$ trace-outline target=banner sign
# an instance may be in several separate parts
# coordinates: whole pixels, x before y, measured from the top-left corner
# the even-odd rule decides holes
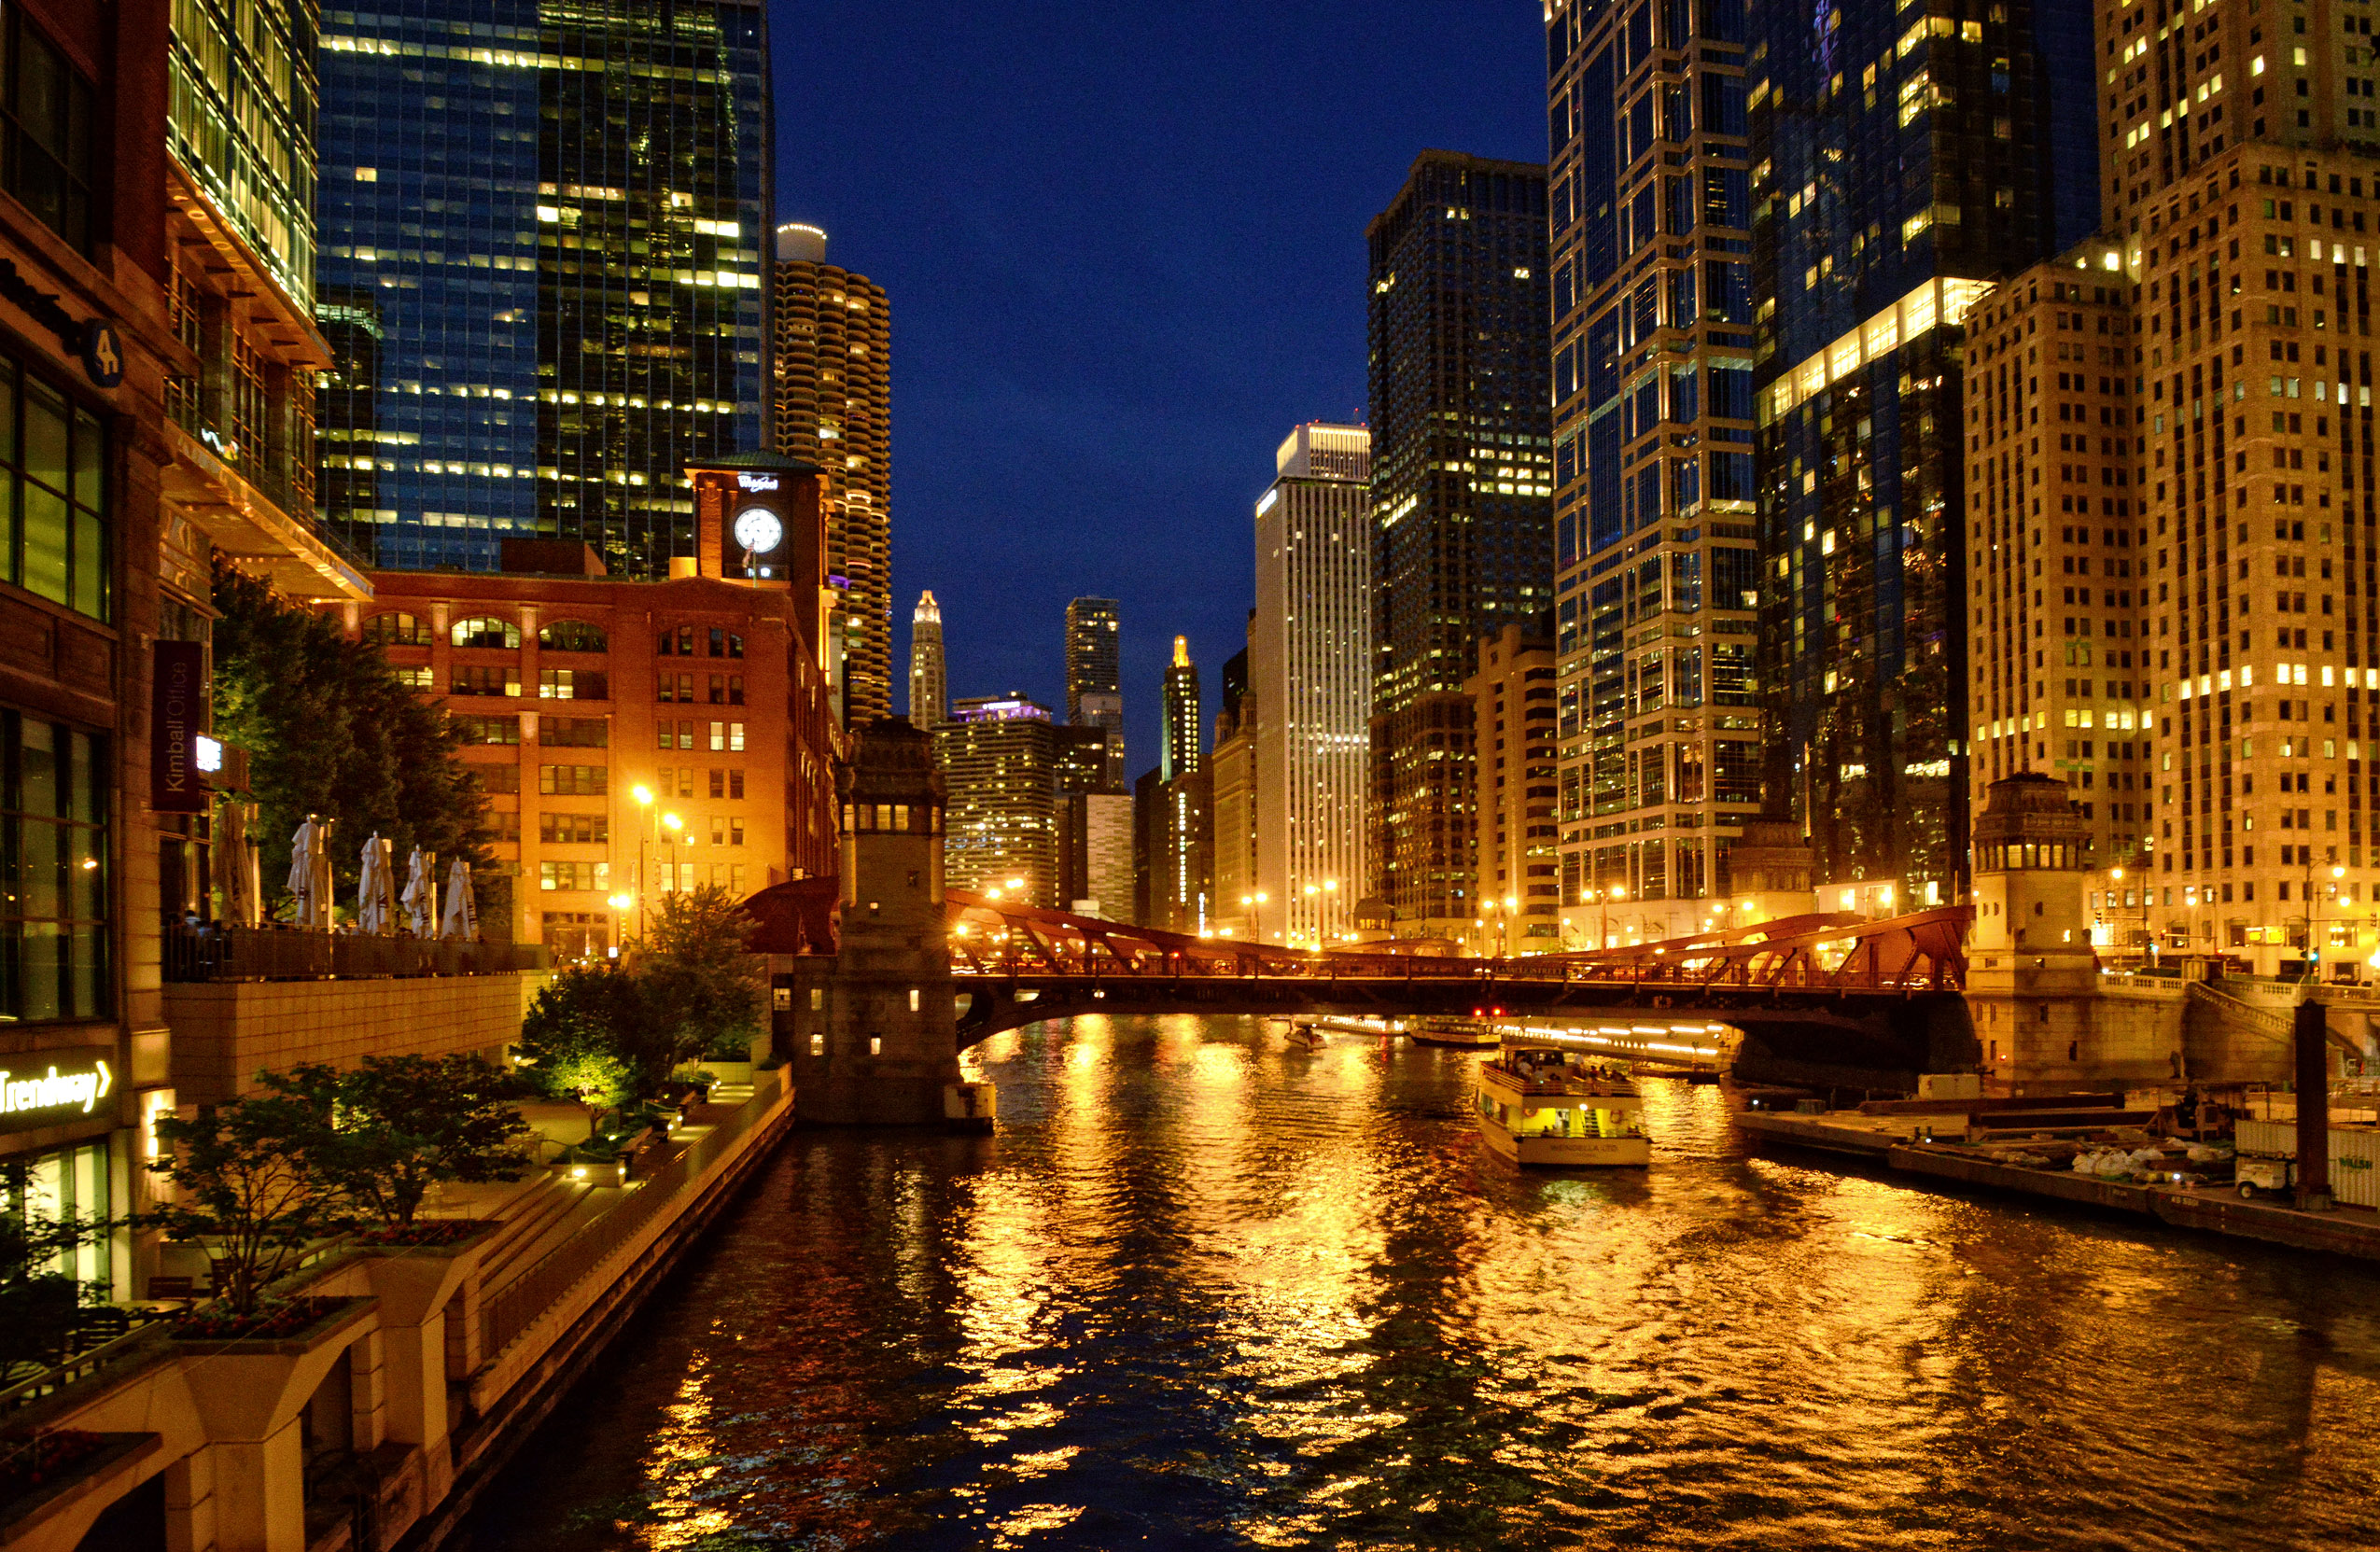
[[[161,640],[154,645],[150,743],[152,785],[151,808],[158,813],[205,813],[210,790],[200,771],[199,742],[208,706],[203,643]]]

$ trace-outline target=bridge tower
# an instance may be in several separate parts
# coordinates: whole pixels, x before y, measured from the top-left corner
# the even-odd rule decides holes
[[[2093,876],[2083,844],[2089,829],[2063,781],[2027,771],[1993,783],[1973,829],[1975,919],[1969,943],[1967,993],[1990,1084],[2012,1093],[2051,1091],[2074,1086],[2169,1082],[2180,1075],[2181,986],[2114,984],[2102,976],[2084,899]]]
[[[837,771],[840,823],[840,921],[836,954],[792,959],[787,1056],[800,1120],[824,1124],[922,1125],[945,1120],[945,1086],[959,1082],[955,1001],[944,921],[944,780],[934,762],[930,736],[901,718],[879,719],[861,732],[851,762]]]

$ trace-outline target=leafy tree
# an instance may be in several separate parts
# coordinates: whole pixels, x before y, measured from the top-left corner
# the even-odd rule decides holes
[[[513,1106],[522,1087],[513,1076],[473,1055],[366,1056],[360,1067],[343,1071],[315,1064],[264,1078],[273,1090],[301,1097],[331,1116],[331,1132],[312,1149],[319,1173],[349,1200],[391,1227],[409,1226],[431,1186],[448,1181],[477,1182],[518,1180],[525,1167],[519,1143],[530,1131]]]
[[[439,702],[406,686],[376,648],[348,640],[331,617],[293,606],[218,557],[211,594],[221,617],[214,626],[214,707],[217,734],[249,751],[252,788],[260,808],[257,840],[269,848],[291,836],[309,812],[334,819],[334,873],[342,891],[353,888],[363,840],[375,832],[392,841],[399,863],[414,846],[486,869],[488,833],[477,781],[459,755],[460,738]],[[268,896],[281,895],[281,870],[263,869]]]
[[[723,1047],[742,1045],[762,1029],[769,1002],[766,978],[760,961],[744,947],[756,924],[731,891],[709,884],[693,890],[662,895],[634,964],[634,972],[642,982],[666,1059],[660,1077],[677,1066]]]
[[[83,1292],[71,1276],[58,1269],[59,1261],[110,1226],[106,1219],[74,1213],[54,1219],[32,1208],[20,1192],[14,1204],[0,1209],[0,1376],[22,1363],[46,1361],[60,1350],[73,1327]]]
[[[602,1112],[625,1103],[643,1091],[639,1082],[653,1061],[656,1043],[643,985],[615,962],[603,961],[563,968],[539,994],[525,1018],[517,1054],[525,1081],[547,1097],[579,1103],[590,1112],[590,1132]]]
[[[194,1118],[160,1117],[156,1133],[171,1154],[150,1167],[173,1181],[176,1198],[142,1217],[146,1224],[205,1246],[217,1265],[217,1291],[240,1316],[254,1313],[265,1290],[289,1269],[308,1243],[349,1226],[354,1218],[341,1189],[322,1168],[322,1149],[332,1129],[331,1103],[322,1093],[285,1079],[266,1092],[200,1110]]]

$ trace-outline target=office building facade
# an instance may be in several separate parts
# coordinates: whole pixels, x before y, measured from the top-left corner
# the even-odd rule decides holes
[[[764,445],[768,86],[763,7],[756,0],[692,0],[649,14],[625,7],[545,7],[522,0],[394,0],[371,11],[331,12],[320,40],[321,231],[315,309],[335,353],[320,406],[320,503],[327,522],[385,567],[497,567],[503,538],[551,538],[594,544],[611,575],[663,578],[695,540],[686,466]]]
[[[1276,452],[1276,479],[1254,507],[1256,607],[1251,622],[1247,671],[1254,717],[1251,765],[1255,888],[1267,896],[1270,941],[1314,948],[1346,940],[1367,864],[1371,701],[1371,611],[1370,435],[1361,426],[1309,424],[1296,427]],[[1236,901],[1223,881],[1225,786],[1218,771],[1215,795],[1218,901]]]
[[[908,676],[907,718],[913,725],[930,732],[948,718],[948,707],[945,652],[939,606],[931,589],[922,593],[913,612]]]
[[[1468,701],[1461,692],[1476,638],[1545,608],[1552,572],[1547,177],[1544,167],[1429,150],[1417,159],[1393,202],[1367,226],[1369,417],[1372,437],[1373,640],[1369,888],[1393,904],[1402,932],[1451,932],[1472,918],[1476,786]]]
[[[1066,717],[1071,725],[1098,727],[1109,733],[1103,790],[1123,792],[1126,755],[1120,677],[1120,614],[1117,600],[1085,597],[1071,601],[1066,610]]]
[[[2369,742],[2380,692],[2380,611],[2373,580],[2376,549],[2369,261],[2380,223],[2380,109],[2371,105],[2369,19],[2359,6],[2295,3],[2276,9],[2195,12],[2187,39],[2142,7],[2099,7],[2105,207],[2135,309],[2136,570],[2135,630],[2155,639],[2135,648],[2155,692],[2149,777],[2156,783],[2145,916],[2162,949],[2236,955],[2259,972],[2353,971],[2373,953],[2380,799]]]
[[[1746,104],[1752,138],[1754,349],[1763,583],[1757,686],[1766,714],[1765,796],[1770,811],[1805,825],[1820,886],[1892,881],[1898,904],[1913,910],[1962,899],[1968,803],[1966,429],[1959,396],[1965,316],[1989,285],[2065,251],[2094,230],[2097,135],[2088,108],[2095,87],[2087,8],[2078,0],[2036,0],[1969,19],[1827,6],[1819,18],[1749,10],[1756,37]]]
[[[1560,886],[1568,936],[1593,942],[1623,901],[1621,942],[1689,930],[1709,898],[1726,892],[1730,847],[1761,801],[1761,717],[1754,684],[1757,594],[1749,128],[1745,109],[1750,41],[1740,5],[1661,12],[1574,3],[1549,12],[1555,528],[1558,759],[1529,773],[1530,782],[1557,781]]]
[[[840,600],[833,633],[848,725],[857,727],[890,714],[890,308],[883,287],[826,260],[827,233],[813,225],[787,224],[777,228],[772,273],[771,440],[776,452],[818,463],[827,477],[827,571]]]
[[[1172,654],[1165,674],[1162,691],[1162,709],[1160,780],[1168,780],[1198,770],[1202,762],[1203,731],[1199,682],[1196,666],[1190,659],[1185,637],[1178,636],[1173,640]]]
[[[952,706],[950,719],[934,729],[936,756],[947,785],[944,872],[950,887],[1041,907],[1061,907],[1056,789],[1058,735],[1048,708],[1017,695],[962,698]]]
[[[1474,921],[1476,947],[1487,953],[1535,953],[1596,944],[1565,945],[1553,757],[1557,739],[1557,671],[1552,641],[1541,632],[1512,625],[1478,643],[1475,671],[1464,686],[1473,705],[1479,767],[1479,912]]]

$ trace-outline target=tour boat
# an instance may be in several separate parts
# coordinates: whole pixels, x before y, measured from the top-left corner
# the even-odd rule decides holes
[[[1463,1049],[1492,1049],[1500,1045],[1500,1035],[1493,1025],[1483,1019],[1446,1016],[1429,1016],[1418,1019],[1407,1028],[1406,1034],[1418,1043]]]
[[[1651,1161],[1639,1090],[1623,1072],[1591,1056],[1543,1047],[1509,1047],[1479,1068],[1477,1099],[1482,1136],[1493,1151],[1522,1165],[1568,1166],[1643,1166]]]

